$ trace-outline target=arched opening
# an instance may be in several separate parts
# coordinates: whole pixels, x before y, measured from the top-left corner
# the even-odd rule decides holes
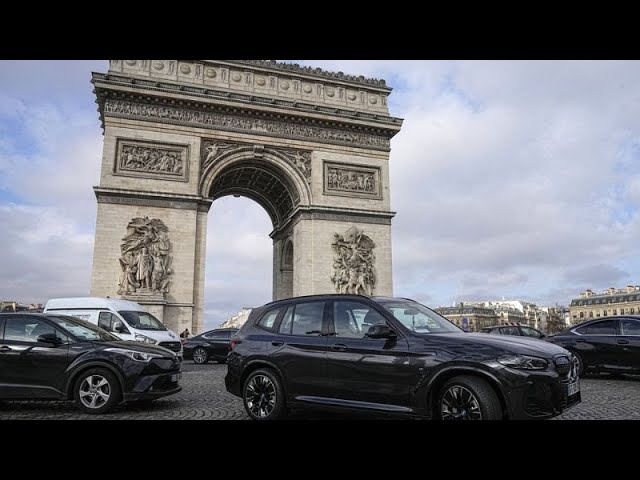
[[[281,265],[280,267],[281,273],[280,290],[281,288],[280,296],[284,298],[293,296],[293,281],[294,259],[294,248],[292,239],[290,237],[286,239],[283,247]]]
[[[268,235],[272,228],[271,220],[262,207],[249,198],[228,196],[217,200],[212,205],[208,216],[204,286],[204,329],[209,330],[217,327],[232,316],[237,315],[244,307],[251,308],[268,302],[272,300],[273,252],[272,241]]]
[[[208,222],[207,235],[205,294],[205,327],[215,326],[244,307],[256,307],[270,300],[293,296],[294,247],[292,236],[287,223],[299,205],[308,199],[308,192],[300,189],[300,180],[285,162],[276,157],[256,157],[246,156],[218,158],[214,165],[208,166],[202,185],[204,195],[213,200]],[[271,224],[271,232],[265,226],[264,217],[256,207],[256,203],[266,212]],[[241,200],[231,197],[246,197]]]

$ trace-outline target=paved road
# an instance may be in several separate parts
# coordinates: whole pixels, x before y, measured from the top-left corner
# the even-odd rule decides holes
[[[0,402],[0,420],[13,419],[113,419],[117,420],[128,419],[144,420],[148,419],[217,420],[247,419],[241,400],[227,393],[224,387],[223,379],[226,372],[226,365],[210,364],[200,366],[188,361],[183,366],[183,391],[178,394],[156,401],[149,406],[119,406],[112,414],[97,416],[80,413],[71,402],[47,402],[39,401],[17,402]],[[625,376],[621,379],[614,379],[606,375],[583,378],[581,382],[583,402],[556,419],[640,419],[640,377]],[[348,418],[343,415],[302,412],[294,415],[294,419],[339,419]],[[359,416],[356,418],[375,418]]]

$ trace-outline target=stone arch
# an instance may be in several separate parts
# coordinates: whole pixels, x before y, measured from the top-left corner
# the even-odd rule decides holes
[[[201,173],[199,189],[202,196],[213,200],[229,195],[242,195],[254,200],[267,211],[275,229],[283,226],[299,206],[308,206],[311,202],[311,192],[307,180],[298,168],[294,167],[282,153],[272,149],[252,146],[244,146],[219,155],[213,162],[204,165]]]

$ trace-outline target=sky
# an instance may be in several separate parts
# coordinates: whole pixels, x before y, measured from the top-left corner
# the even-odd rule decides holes
[[[310,61],[294,60],[300,64],[385,79],[394,89],[389,100],[390,114],[404,119],[402,130],[391,141],[390,168],[391,209],[398,212],[392,223],[394,295],[409,297],[433,307],[500,298],[530,300],[540,305],[566,305],[583,290],[640,284],[640,61]],[[0,61],[0,300],[43,303],[52,297],[89,295],[97,204],[92,187],[98,184],[103,139],[90,80],[92,71],[107,72],[108,61]],[[258,306],[272,300],[272,243],[268,235],[272,227],[265,210],[246,198],[225,197],[215,201],[209,214],[205,294],[205,326],[213,328],[244,307]]]

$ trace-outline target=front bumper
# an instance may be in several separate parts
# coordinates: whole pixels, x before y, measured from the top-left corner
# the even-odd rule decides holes
[[[125,401],[133,401],[160,398],[180,392],[183,388],[178,384],[182,374],[178,371],[174,371],[153,375],[146,375],[139,377],[132,390],[125,392],[123,396]]]
[[[557,416],[581,402],[581,391],[569,396],[568,392],[569,384],[574,382],[567,379],[563,379],[555,372],[549,372],[529,373],[517,372],[519,382],[512,382],[506,393],[509,410],[510,418],[515,419],[543,419]]]

